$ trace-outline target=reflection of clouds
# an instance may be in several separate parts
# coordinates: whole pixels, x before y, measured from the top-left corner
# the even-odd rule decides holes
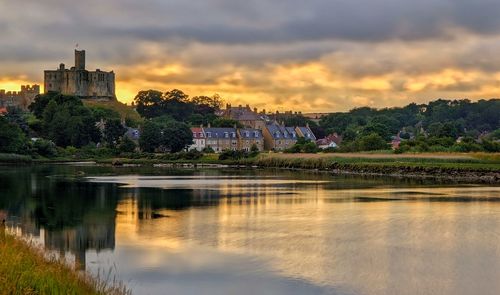
[[[188,248],[173,250],[155,245],[150,245],[146,251],[141,247],[131,244],[117,248],[113,256],[108,259],[103,259],[94,253],[88,253],[93,271],[108,268],[116,263],[118,275],[126,281],[133,288],[134,294],[196,294],[309,294],[348,294],[343,292],[339,292],[310,284],[304,281],[290,279],[282,277],[275,273],[262,261],[245,256],[226,253],[204,247]]]
[[[344,290],[358,294],[494,294],[500,287],[496,279],[500,274],[500,265],[496,246],[500,241],[498,223],[500,188],[490,187],[422,187],[343,189],[334,189],[332,182],[315,185],[295,186],[288,184],[283,187],[294,194],[277,195],[273,189],[221,185],[210,194],[219,200],[208,207],[197,207],[196,196],[202,197],[205,190],[192,190],[193,207],[186,207],[182,210],[173,210],[158,204],[155,210],[168,218],[138,220],[130,217],[130,213],[139,211],[141,194],[122,200],[117,210],[124,212],[117,217],[117,239],[126,250],[117,249],[116,260],[132,259],[124,268],[129,277],[136,277],[139,291],[143,283],[159,287],[163,282],[169,290],[181,293],[199,292],[204,287],[210,293],[229,293],[239,286],[244,290],[256,283],[258,294],[270,289],[278,294],[314,294]],[[127,270],[129,263],[140,265],[139,272]],[[177,190],[160,190],[165,193],[171,192],[174,199]],[[464,195],[469,197],[468,202],[460,202]],[[231,183],[232,179],[227,178],[221,182]],[[257,261],[248,257],[257,257]]]

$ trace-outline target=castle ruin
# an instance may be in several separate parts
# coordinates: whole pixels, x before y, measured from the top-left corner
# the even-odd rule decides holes
[[[7,91],[0,88],[0,107],[19,107],[25,109],[33,102],[36,95],[40,94],[40,86],[35,84],[31,86],[29,85],[22,85],[20,91]]]
[[[75,66],[67,70],[62,62],[57,70],[44,70],[44,85],[45,93],[52,91],[67,95],[73,95],[82,98],[105,99],[115,99],[115,75],[113,71],[109,72],[102,71],[98,69],[95,71],[89,71],[85,69],[85,50],[75,50]]]

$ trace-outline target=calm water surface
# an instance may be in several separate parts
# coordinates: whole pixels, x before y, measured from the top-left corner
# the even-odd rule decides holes
[[[57,166],[19,167],[0,166],[0,209],[8,213],[8,226],[20,233],[33,237],[47,249],[64,255],[80,267],[94,273],[111,272],[138,294],[455,294],[500,294],[500,188],[378,178],[338,177],[322,174],[261,170],[178,170],[155,168],[121,168],[61,165]]]

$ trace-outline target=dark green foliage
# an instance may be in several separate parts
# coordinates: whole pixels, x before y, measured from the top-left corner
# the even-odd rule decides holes
[[[319,149],[313,141],[307,140],[304,138],[300,137],[294,145],[288,149],[283,152],[288,153],[315,153],[319,151]]]
[[[398,133],[403,140],[401,147],[397,152],[467,151],[487,150],[478,143],[464,142],[456,145],[455,141],[458,137],[471,136],[477,141],[481,133],[494,131],[500,127],[500,99],[482,100],[474,103],[468,100],[455,100],[449,101],[440,99],[426,104],[418,105],[413,103],[401,108],[372,109],[367,107],[354,109],[347,113],[336,113],[326,116],[321,119],[320,125],[330,133],[335,132],[343,136],[343,142],[340,151],[352,151],[363,150],[369,147],[360,139],[371,134],[376,134],[388,142]]]
[[[146,121],[143,126],[141,131],[141,135],[139,139],[139,145],[142,151],[147,152],[154,152],[158,148],[159,148],[162,142],[161,137],[162,137],[161,130],[162,132],[160,125],[151,121]]]
[[[33,103],[29,107],[34,113],[37,118],[41,120],[42,126],[41,135],[48,139],[52,140],[57,146],[65,147],[69,145],[79,147],[86,145],[92,142],[99,142],[100,138],[100,133],[95,124],[95,120],[93,115],[89,108],[85,107],[78,97],[62,95],[57,93],[49,92],[48,94],[38,95]]]
[[[139,144],[142,150],[146,152],[153,152],[157,150],[167,151],[175,153],[180,151],[192,143],[192,133],[188,125],[184,123],[175,121],[158,122],[158,121],[151,120],[145,122],[142,131],[141,136],[139,140]]]
[[[376,133],[371,133],[360,138],[355,142],[358,147],[359,152],[360,151],[364,151],[383,150],[390,149],[389,145],[383,137]]]
[[[242,150],[224,150],[219,156],[219,160],[238,160],[247,158],[251,158],[256,156],[258,155],[253,152],[249,152]]]
[[[135,142],[128,138],[129,137],[124,136],[118,146],[118,150],[123,153],[130,153],[134,152],[137,146]]]
[[[209,147],[205,147],[202,151],[204,153],[215,153],[214,149],[212,147],[208,146]]]
[[[51,141],[39,138],[33,144],[33,152],[41,156],[46,157],[54,157],[58,155],[58,153],[56,145]]]
[[[180,90],[175,89],[164,93],[154,90],[142,91],[138,93],[134,99],[137,111],[142,117],[149,118],[153,118],[166,115],[178,121],[185,122],[195,126],[202,124],[206,125],[216,118],[214,114],[215,110],[219,109],[222,104],[221,98],[216,94],[212,97],[198,96],[189,99],[189,96]]]
[[[116,120],[120,120],[120,114],[116,111],[112,109],[99,106],[94,106],[89,108],[91,111],[95,121],[105,120],[105,121],[113,119]]]
[[[15,124],[8,122],[6,118],[0,116],[0,153],[11,153],[26,154],[29,149],[29,144],[28,140],[22,130]]]
[[[180,122],[170,122],[165,124],[162,130],[162,143],[165,148],[169,151],[174,153],[182,150],[193,143],[192,133],[188,125]]]
[[[122,124],[120,119],[108,119],[105,124],[104,135],[104,139],[108,145],[113,147],[117,144],[119,140],[124,134],[127,130]]]

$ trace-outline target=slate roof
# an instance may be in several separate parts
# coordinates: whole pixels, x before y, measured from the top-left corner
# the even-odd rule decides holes
[[[292,127],[285,127],[280,125],[276,123],[272,123],[267,125],[266,126],[269,132],[274,139],[296,139],[297,135],[294,128]]]
[[[308,127],[296,127],[299,129],[306,139],[309,139],[313,141],[316,141],[316,138],[314,134],[310,128]]]
[[[263,137],[261,130],[257,129],[251,129],[245,128],[247,129],[239,129],[239,133],[242,138],[247,139],[259,139]]]
[[[205,132],[206,138],[215,138],[226,139],[235,138],[236,140],[236,129],[234,128],[217,128],[213,127],[215,128],[203,128],[204,132]],[[225,137],[227,133],[228,137]]]

